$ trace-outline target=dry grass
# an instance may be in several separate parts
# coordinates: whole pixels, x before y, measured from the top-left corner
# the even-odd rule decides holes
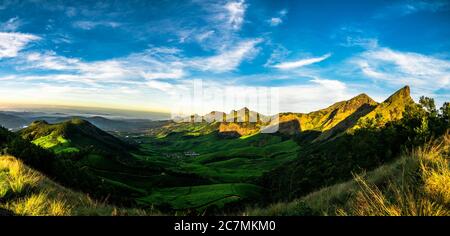
[[[383,216],[433,216],[450,215],[450,133],[406,154],[392,163],[386,164],[370,172],[355,175],[353,180],[327,187],[311,193],[299,199],[289,202],[280,202],[263,208],[259,207],[248,208],[241,214],[246,215],[262,215],[266,216],[283,215],[330,215]]]
[[[83,215],[110,216],[141,215],[157,215],[161,213],[151,210],[134,209],[117,207],[101,201],[94,200],[85,194],[73,191],[62,186],[56,183],[39,173],[29,168],[15,158],[10,156],[0,156],[0,207],[10,210],[17,215],[38,216],[60,216]]]
[[[371,184],[361,176],[355,175],[355,180],[358,185],[359,190],[350,207],[346,209],[342,208],[338,210],[338,215],[377,216],[446,216],[450,215],[450,166],[449,160],[450,136],[448,133],[440,139],[436,140],[416,149],[412,152],[404,157],[406,161],[403,167],[403,172],[401,178],[396,181],[389,181],[386,187],[378,187],[377,185]]]

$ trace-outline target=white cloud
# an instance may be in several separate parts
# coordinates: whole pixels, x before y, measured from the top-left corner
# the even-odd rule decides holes
[[[341,81],[317,78],[310,80],[308,84],[281,87],[279,88],[280,92],[280,110],[283,112],[309,112],[318,110],[329,106],[336,102],[346,100],[356,95],[350,91],[347,85]]]
[[[288,12],[285,8],[277,13],[277,16],[273,17],[266,21],[268,22],[270,26],[277,26],[284,22],[283,21],[283,20],[286,16]]]
[[[197,69],[204,71],[221,72],[231,71],[235,69],[240,65],[243,60],[253,58],[258,51],[255,46],[261,42],[262,42],[262,39],[253,39],[251,40],[246,40],[241,42],[236,46],[232,48],[227,48],[223,50],[217,55],[205,58],[201,58],[191,61],[191,65]]]
[[[244,1],[245,0],[241,0],[237,1],[231,1],[229,2],[224,6],[227,11],[228,15],[228,22],[234,30],[235,29],[240,29],[244,21],[245,12],[247,7],[247,6]]]
[[[17,17],[13,17],[15,18],[11,18],[7,21],[2,23],[0,23],[0,30],[5,31],[16,31],[22,24],[21,20]]]
[[[169,83],[155,80],[153,80],[146,83],[149,88],[161,90],[161,91],[168,92],[168,93],[173,89],[173,85]]]
[[[280,18],[278,17],[274,17],[269,20],[269,24],[272,26],[277,26],[283,22],[284,21]]]
[[[155,79],[178,79],[184,77],[185,73],[182,69],[174,69],[174,70],[166,72],[142,72],[141,75],[146,79],[152,80]]]
[[[441,89],[450,90],[450,61],[412,52],[402,52],[386,48],[380,47],[368,50],[351,59],[349,67],[356,65],[362,74],[378,83],[397,88],[407,85],[411,85],[411,91],[414,98],[417,98],[422,95],[436,97],[443,97],[435,93]],[[439,104],[444,101],[438,101]]]
[[[279,44],[276,44],[269,58],[265,64],[264,65],[265,67],[269,67],[275,64],[281,60],[287,57],[290,52],[290,51],[283,46]]]
[[[73,23],[73,25],[75,28],[79,28],[85,30],[91,30],[95,28],[100,26],[107,27],[116,28],[121,26],[122,24],[117,22],[109,21],[77,21]]]
[[[212,36],[215,32],[214,30],[210,30],[199,34],[196,36],[196,40],[199,42],[203,42],[206,39]]]
[[[320,62],[324,60],[325,60],[331,56],[332,55],[328,53],[320,57],[312,58],[301,59],[296,61],[285,62],[274,65],[272,67],[283,70],[288,70],[297,68],[309,65]]]
[[[39,37],[31,34],[16,33],[12,33],[0,32],[0,59],[3,58],[7,58],[16,57],[19,51],[20,51],[26,47],[26,45],[33,41],[40,39]]]

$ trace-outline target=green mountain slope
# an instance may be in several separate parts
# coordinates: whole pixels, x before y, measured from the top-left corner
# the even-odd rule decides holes
[[[82,149],[90,148],[96,150],[100,150],[106,152],[122,152],[133,147],[110,134],[99,129],[87,121],[79,119],[72,119],[61,123],[51,124],[44,121],[35,121],[28,127],[17,132],[25,139],[32,140],[33,143],[47,149],[51,149],[58,153],[61,152],[76,152]]]

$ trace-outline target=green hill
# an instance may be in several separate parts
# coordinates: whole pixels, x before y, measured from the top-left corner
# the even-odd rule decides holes
[[[58,153],[65,152],[77,152],[83,149],[90,148],[96,150],[100,150],[104,152],[123,152],[126,150],[133,148],[133,146],[117,138],[110,134],[99,129],[87,121],[80,119],[72,119],[60,123],[50,124],[45,121],[36,121],[30,124],[30,126],[17,132],[25,139],[32,140],[33,143],[47,149],[51,149]]]

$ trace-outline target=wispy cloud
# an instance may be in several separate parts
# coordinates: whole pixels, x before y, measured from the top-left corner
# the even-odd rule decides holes
[[[236,1],[231,1],[225,4],[225,6],[224,6],[227,11],[227,16],[229,25],[234,29],[240,29],[244,21],[245,12],[247,7],[244,0],[240,0]]]
[[[214,30],[207,30],[209,31],[198,33],[200,34],[196,35],[196,39],[198,42],[202,42],[206,39],[212,36],[215,32]]]
[[[433,12],[442,11],[440,10],[448,9],[450,3],[446,0],[429,1],[425,0],[411,0],[407,1],[396,2],[380,11],[373,17],[378,18],[393,17],[404,16],[424,11]]]
[[[284,22],[283,21],[283,20],[286,16],[288,12],[285,8],[277,13],[277,16],[273,17],[266,21],[268,22],[270,26],[277,26]]]
[[[121,26],[122,24],[117,22],[111,21],[77,21],[73,23],[73,25],[75,28],[79,28],[85,30],[91,30],[97,27],[105,27],[116,28]]]
[[[375,48],[379,46],[378,39],[374,38],[365,38],[359,37],[347,36],[344,43],[341,44],[342,46],[347,47],[353,47],[355,46],[365,48],[371,49],[369,48]]]
[[[3,58],[7,58],[16,57],[19,51],[20,51],[26,47],[26,45],[33,41],[39,40],[41,38],[35,35],[20,33],[14,33],[0,32],[0,59]]]
[[[378,47],[364,52],[350,60],[352,65],[356,65],[364,76],[372,79],[377,82],[384,83],[393,86],[398,87],[406,85],[411,85],[416,95],[431,95],[439,89],[450,89],[450,61],[430,56],[412,52],[403,52],[384,47]]]
[[[182,51],[176,48],[164,47],[152,47],[142,52],[131,54],[125,57],[118,58],[100,61],[87,62],[78,58],[70,58],[58,55],[54,51],[38,52],[29,52],[24,54],[19,58],[14,61],[15,68],[20,71],[33,71],[36,73],[40,71],[44,71],[46,75],[28,76],[24,79],[29,80],[40,81],[67,82],[71,83],[75,82],[84,83],[90,86],[94,85],[99,86],[108,85],[108,83],[120,84],[141,83],[147,83],[150,87],[159,89],[164,88],[175,80],[183,79],[188,75],[190,71],[207,71],[217,73],[221,73],[235,70],[244,60],[251,59],[259,50],[255,47],[263,40],[259,39],[245,40],[232,48],[227,48],[215,55],[211,56],[190,58],[182,56]],[[165,80],[170,82],[161,82]]]
[[[203,71],[222,72],[231,71],[235,69],[240,65],[243,60],[253,58],[258,51],[256,45],[262,42],[262,39],[253,39],[249,40],[243,41],[234,47],[223,49],[219,54],[214,56],[192,60],[190,64],[191,64],[196,68]]]
[[[294,69],[305,66],[320,62],[325,60],[329,58],[332,55],[329,53],[320,57],[308,58],[298,60],[294,61],[285,62],[274,65],[272,67],[283,70],[287,70]]]
[[[0,23],[0,31],[15,31],[22,25],[22,21],[17,17],[13,17],[6,21],[7,22]]]
[[[283,22],[284,21],[280,18],[278,17],[274,17],[269,20],[268,21],[271,26],[277,26]]]

